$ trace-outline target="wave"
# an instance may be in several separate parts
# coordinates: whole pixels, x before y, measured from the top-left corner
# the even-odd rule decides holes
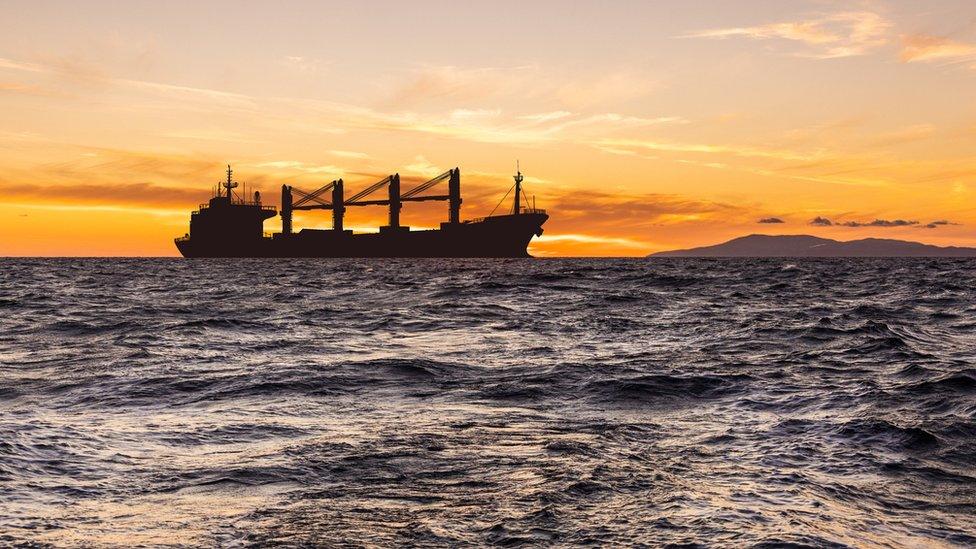
[[[870,523],[873,539],[919,545],[968,544],[976,525],[972,490],[976,451],[976,371],[972,366],[976,276],[973,260],[490,260],[70,260],[6,260],[0,299],[0,479],[9,505],[0,504],[0,544],[31,545],[41,534],[54,545],[110,545],[135,534],[181,535],[186,545],[321,545],[325,540],[352,545],[643,545],[824,546],[859,543]]]
[[[586,392],[601,401],[613,403],[640,403],[653,404],[661,402],[673,403],[674,401],[700,399],[710,399],[724,397],[744,390],[743,386],[752,380],[751,376],[743,374],[727,376],[715,376],[707,375],[687,376],[656,374],[623,379],[612,379],[595,381],[587,384]]]

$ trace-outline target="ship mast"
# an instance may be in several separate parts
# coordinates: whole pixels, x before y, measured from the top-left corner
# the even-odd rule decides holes
[[[523,180],[518,161],[517,162],[517,174],[513,177],[515,182],[515,193],[513,213],[515,215],[520,215],[520,206],[521,184]]]
[[[232,189],[238,187],[238,183],[233,181],[232,180],[232,172],[231,167],[228,163],[227,168],[227,177],[226,182],[222,184],[227,190],[227,196],[229,203],[232,203]]]

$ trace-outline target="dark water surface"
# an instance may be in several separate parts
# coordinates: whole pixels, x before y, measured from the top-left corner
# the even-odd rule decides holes
[[[976,260],[288,260],[0,260],[0,545],[326,545],[431,546],[537,544],[760,546],[976,546]]]

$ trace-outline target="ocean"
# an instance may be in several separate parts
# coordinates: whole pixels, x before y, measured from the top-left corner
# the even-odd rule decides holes
[[[0,259],[0,546],[399,546],[568,545],[747,547],[960,547],[976,545],[976,261],[963,259],[705,260],[694,259],[380,260]]]

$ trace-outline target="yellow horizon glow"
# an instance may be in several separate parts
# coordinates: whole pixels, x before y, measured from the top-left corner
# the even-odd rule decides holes
[[[582,2],[569,11],[560,3],[471,5],[335,3],[253,4],[49,3],[7,2],[0,9],[0,251],[0,256],[177,256],[172,240],[187,231],[190,211],[206,200],[229,162],[239,179],[276,206],[281,183],[311,190],[342,176],[353,191],[391,172],[417,182],[455,166],[462,168],[463,218],[486,216],[509,187],[516,159],[522,164],[527,190],[552,217],[529,250],[540,256],[640,256],[663,250],[712,244],[747,234],[809,234],[842,240],[869,237],[895,238],[941,245],[976,245],[976,209],[973,205],[976,133],[976,30],[959,31],[954,22],[976,17],[976,6],[956,0],[919,5],[905,1],[846,3],[790,1],[772,5],[757,0],[737,3]],[[432,228],[446,217],[446,205],[407,205],[404,224]],[[380,207],[349,212],[348,226],[367,228],[383,224],[386,212]],[[328,212],[298,215],[295,227],[328,227]],[[918,222],[901,226],[869,225],[874,220]],[[817,216],[832,220],[832,226],[810,225]],[[281,227],[277,218],[265,223],[268,232]]]

